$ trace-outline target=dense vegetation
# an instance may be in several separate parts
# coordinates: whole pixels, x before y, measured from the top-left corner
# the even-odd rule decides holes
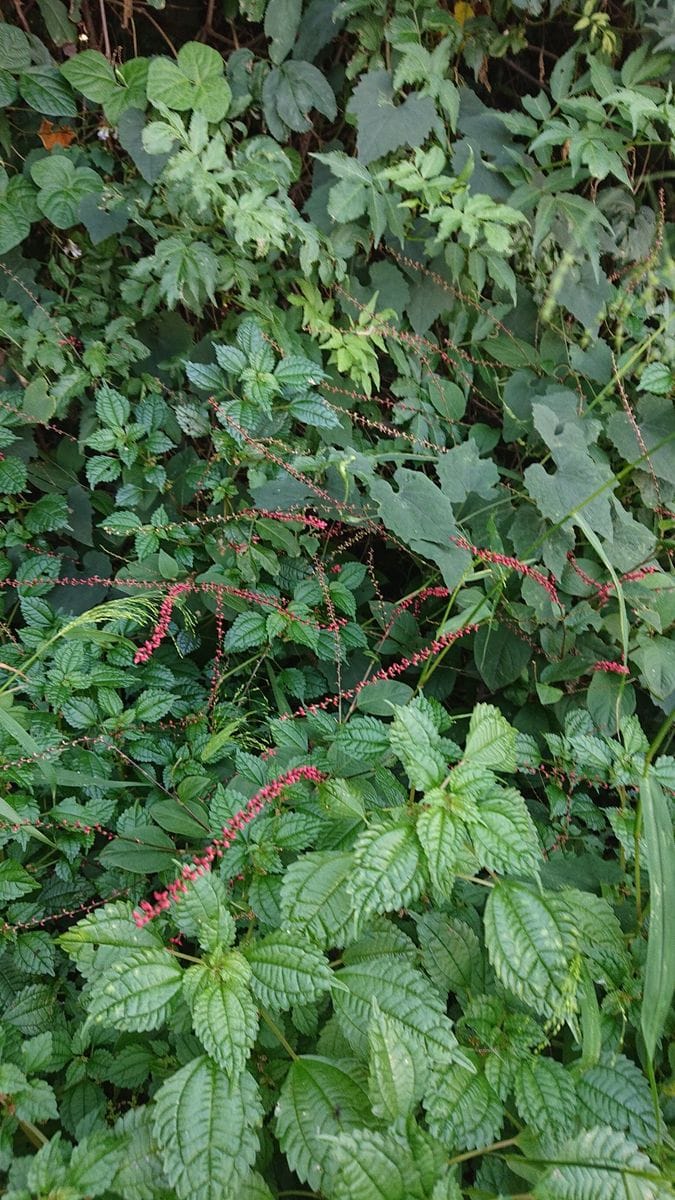
[[[675,47],[668,0],[456,0],[238,0],[163,6],[162,0],[13,0],[0,23],[0,635],[0,1163],[6,1200],[254,1200],[314,1196],[334,1200],[661,1200],[671,1196],[675,1070],[671,999],[675,977],[672,716],[675,704],[673,225],[669,224]]]

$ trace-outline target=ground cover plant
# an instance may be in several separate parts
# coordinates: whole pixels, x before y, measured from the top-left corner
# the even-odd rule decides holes
[[[6,1200],[271,1200],[664,1200],[672,1194],[675,1057],[671,1001],[675,979],[673,801],[675,451],[672,191],[674,41],[667,2],[255,0],[163,6],[161,0],[14,0],[0,21],[0,1175]]]

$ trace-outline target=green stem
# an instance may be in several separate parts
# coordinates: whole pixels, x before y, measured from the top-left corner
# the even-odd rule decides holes
[[[666,718],[657,732],[647,752],[645,759],[645,775],[652,762],[655,755],[666,738],[671,728],[675,723],[675,709]]]
[[[503,1140],[492,1143],[486,1146],[457,1155],[448,1160],[448,1165],[453,1165],[470,1160],[470,1159],[500,1150],[517,1144],[517,1140],[514,1136]]]
[[[23,1120],[19,1119],[18,1124],[28,1139],[37,1149],[41,1149],[49,1140],[38,1127],[28,1120]]]
[[[267,1011],[262,1006],[259,1010],[262,1019],[286,1051],[293,1061],[298,1061],[298,1056],[290,1045],[283,1033],[276,1023]]]

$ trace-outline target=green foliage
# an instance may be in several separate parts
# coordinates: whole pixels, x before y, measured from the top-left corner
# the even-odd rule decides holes
[[[675,123],[672,95],[673,37],[659,1],[618,6],[502,0],[491,6],[421,0],[229,0],[224,6],[92,5],[43,0],[10,6],[0,22],[0,1065],[0,1168],[9,1200],[264,1200],[304,1193],[331,1200],[666,1200],[672,1193],[675,848],[672,821],[675,590],[670,542],[675,521],[673,231],[665,195]]]

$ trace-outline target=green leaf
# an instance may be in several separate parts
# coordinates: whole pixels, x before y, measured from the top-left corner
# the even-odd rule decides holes
[[[539,1200],[645,1200],[669,1200],[670,1188],[646,1155],[620,1133],[607,1127],[598,1126],[575,1136],[557,1150],[553,1161],[545,1164],[547,1168],[533,1189],[533,1195]]]
[[[70,20],[66,6],[61,0],[38,0],[38,6],[49,37],[58,46],[63,46],[69,43],[74,43],[77,38],[77,26]]]
[[[281,888],[281,909],[284,927],[297,927],[302,934],[325,949],[344,946],[351,925],[352,901],[349,887],[353,869],[353,854],[328,851],[303,855],[290,864],[285,871]]]
[[[299,355],[287,355],[278,362],[275,368],[274,374],[279,383],[290,391],[303,391],[316,386],[326,377],[322,368],[311,360]]]
[[[169,868],[176,854],[175,843],[160,828],[150,825],[132,827],[121,837],[112,839],[101,851],[99,857],[102,864],[107,868],[116,868],[138,874],[149,874]]]
[[[401,1200],[429,1194],[423,1187],[420,1169],[414,1159],[413,1152],[403,1131],[398,1128],[394,1131],[384,1132],[361,1129],[338,1135],[333,1142],[326,1191],[333,1200]],[[425,1139],[427,1152],[425,1165],[431,1179],[435,1178],[434,1161],[428,1154],[429,1140]],[[419,1142],[424,1136],[421,1130],[417,1130]]]
[[[518,1067],[515,1074],[514,1087],[517,1109],[522,1119],[535,1130],[557,1142],[560,1135],[564,1136],[574,1128],[577,1102],[573,1080],[562,1064],[551,1058],[536,1056],[524,1060]]]
[[[440,1071],[436,1069],[432,1073],[423,1102],[426,1111],[429,1130],[436,1137],[452,1152],[456,1150],[469,1150],[493,1142],[499,1136],[504,1116],[504,1109],[502,1103],[484,1075],[466,1067],[453,1064]]]
[[[18,494],[25,488],[27,481],[27,470],[23,461],[13,456],[7,456],[0,459],[0,494]]]
[[[516,770],[516,730],[509,724],[496,707],[485,704],[477,704],[472,713],[465,748],[465,758],[472,766],[483,767],[509,772]]]
[[[231,101],[231,90],[224,76],[224,64],[221,55],[213,48],[197,42],[187,42],[179,50],[176,63],[160,55],[150,60],[147,83],[147,96],[151,103],[174,111],[195,110],[201,112],[208,122],[220,123],[226,115]]]
[[[483,955],[478,937],[472,928],[459,918],[431,910],[417,919],[417,929],[424,967],[444,998],[450,991],[463,999],[482,990],[484,978]]]
[[[321,951],[309,942],[303,942],[297,933],[288,933],[280,931],[256,940],[245,946],[245,957],[252,970],[251,988],[263,1004],[278,1011],[287,1010],[297,1004],[308,1004],[319,1000],[323,993],[330,990],[333,982],[333,976],[326,959]]]
[[[44,115],[75,117],[77,113],[77,104],[69,86],[61,77],[57,69],[49,66],[35,66],[24,69],[19,77],[18,84],[20,94],[29,107]]]
[[[578,934],[573,917],[567,905],[554,893],[542,893],[527,884],[503,880],[491,890],[485,910],[485,939],[490,960],[501,982],[520,999],[546,1018],[561,1019],[573,1009],[575,989],[572,962],[578,943]]]
[[[0,68],[0,107],[5,107],[14,103],[18,93],[17,84],[13,76],[6,70]]]
[[[667,395],[672,393],[674,382],[673,374],[670,368],[664,363],[652,362],[643,369],[638,386],[638,391],[648,391],[655,395]]]
[[[583,1124],[588,1128],[601,1123],[623,1131],[640,1145],[650,1145],[656,1141],[658,1132],[649,1084],[636,1065],[623,1055],[606,1056],[579,1076],[576,1084],[579,1103],[579,1115]]]
[[[424,698],[419,698],[406,707],[394,706],[394,717],[389,734],[391,747],[404,766],[412,785],[422,792],[439,785],[448,773],[447,761],[441,747],[441,738],[437,727],[431,715],[428,703]]]
[[[648,1057],[652,1059],[668,1015],[675,986],[675,945],[672,935],[672,915],[675,910],[675,843],[669,805],[663,790],[650,769],[640,782],[640,795],[650,887],[649,929],[641,1019],[641,1026]]]
[[[416,829],[419,840],[423,848],[431,882],[439,897],[450,899],[461,858],[462,825],[444,804],[432,804],[420,812],[417,818]]]
[[[102,181],[96,172],[87,167],[75,167],[70,159],[61,154],[38,160],[31,168],[31,176],[38,187],[37,204],[41,212],[59,229],[67,229],[79,221],[79,204],[87,194],[102,190]]]
[[[172,1000],[181,987],[183,973],[177,959],[164,948],[140,948],[114,961],[94,982],[89,1004],[89,1021],[95,1024],[109,1025],[120,1030],[143,1031],[158,1028],[168,1016]]]
[[[322,73],[310,63],[297,60],[290,60],[270,71],[265,80],[262,93],[265,119],[272,134],[278,140],[284,140],[288,131],[305,132],[312,128],[307,112],[314,108],[331,121],[335,119],[337,108],[334,92]]]
[[[400,105],[395,105],[391,74],[387,71],[379,70],[363,75],[354,89],[346,109],[356,117],[358,130],[357,145],[357,156],[360,162],[366,164],[404,146],[417,147],[425,141],[437,120],[434,102],[430,97],[411,93]]]
[[[227,892],[221,880],[211,871],[197,877],[190,882],[186,892],[181,894],[173,905],[174,918],[181,931],[190,937],[196,937],[202,949],[212,953],[220,949],[231,945],[235,936],[235,923],[229,912]]]
[[[262,1119],[262,1108],[257,1085],[247,1071],[232,1080],[207,1056],[194,1059],[165,1081],[154,1098],[154,1133],[161,1152],[167,1177],[179,1200],[223,1200],[224,1194],[236,1195],[238,1185],[246,1176],[257,1154],[259,1139],[256,1130]]]
[[[270,41],[269,56],[274,65],[279,65],[287,56],[294,44],[300,23],[302,8],[302,0],[269,0],[265,10],[264,28],[265,34]]]
[[[78,209],[78,217],[86,228],[93,245],[97,245],[101,242],[124,231],[129,221],[129,210],[127,205],[123,200],[115,199],[111,200],[99,193],[85,195],[80,202]]]
[[[110,427],[123,429],[130,418],[130,406],[127,399],[104,382],[96,391],[96,412],[102,422]]]
[[[234,346],[215,345],[214,349],[217,361],[220,367],[225,371],[232,374],[239,375],[244,371],[247,365],[247,358],[243,351]]]
[[[483,624],[478,630],[474,639],[474,660],[483,680],[491,692],[495,692],[517,680],[530,662],[532,654],[531,648],[525,640],[514,633],[503,624]]]
[[[84,1196],[95,1197],[108,1192],[110,1181],[121,1164],[126,1148],[126,1139],[109,1133],[102,1136],[100,1131],[83,1139],[74,1147],[69,1164],[67,1178],[68,1186]]]
[[[169,1186],[163,1172],[162,1160],[153,1134],[151,1108],[146,1106],[128,1109],[124,1116],[118,1119],[115,1128],[121,1131],[126,1137],[125,1154],[114,1178],[110,1182],[110,1187],[128,1200],[148,1200],[163,1188],[168,1193]]]
[[[29,67],[32,61],[32,54],[30,41],[22,29],[4,20],[0,25],[0,68],[15,72]]]
[[[140,947],[162,947],[158,936],[149,925],[138,929],[133,919],[132,914],[133,905],[125,901],[114,901],[79,921],[59,937],[59,943],[68,954],[73,954],[83,946],[111,946],[134,949]]]
[[[175,697],[169,693],[155,688],[148,688],[141,693],[134,706],[135,716],[139,722],[151,724],[160,720],[167,715],[176,701]]]
[[[424,1064],[415,1061],[416,1047],[408,1045],[399,1025],[382,1013],[374,998],[368,1034],[369,1044],[369,1093],[373,1112],[376,1116],[392,1121],[409,1114],[421,1093],[419,1075],[424,1072]]]
[[[112,96],[118,86],[113,68],[103,54],[98,51],[87,49],[75,55],[62,64],[61,72],[73,88],[95,103],[103,104]]]
[[[233,1080],[241,1073],[249,1056],[258,1031],[258,1013],[249,989],[250,969],[244,958],[236,951],[232,951],[211,966],[201,965],[188,968],[183,980],[184,993],[192,1015],[194,1030],[207,1052]]]
[[[268,638],[266,620],[262,613],[250,611],[239,614],[228,630],[223,643],[224,651],[232,653],[239,653],[244,650],[267,643]]]
[[[482,867],[498,872],[537,878],[541,867],[542,853],[535,826],[522,797],[514,788],[501,789],[495,787],[493,795],[479,804],[475,817],[467,814],[466,821],[477,858]]]
[[[314,1191],[320,1190],[326,1164],[331,1154],[331,1140],[341,1132],[369,1125],[372,1120],[367,1092],[359,1080],[353,1063],[335,1061],[315,1056],[302,1056],[293,1062],[284,1082],[276,1110],[276,1135],[291,1170]]]
[[[405,815],[395,824],[374,823],[358,837],[354,851],[354,868],[351,883],[354,910],[363,921],[376,912],[383,913],[406,906],[420,895],[424,883],[420,866],[420,848],[414,827]]]
[[[400,1025],[407,1041],[411,1037],[420,1054],[430,1054],[439,1062],[452,1060],[455,1056],[456,1040],[445,1011],[445,1005],[436,994],[430,992],[427,979],[408,964],[385,954],[341,968],[336,977],[342,987],[334,991],[333,1002],[338,1021],[345,1037],[359,1054],[366,1055],[368,1046],[368,1031],[372,1010],[372,1001],[375,997],[382,1012]]]
[[[36,880],[16,860],[8,859],[0,863],[0,900],[5,902],[15,899],[32,891],[39,886]]]

